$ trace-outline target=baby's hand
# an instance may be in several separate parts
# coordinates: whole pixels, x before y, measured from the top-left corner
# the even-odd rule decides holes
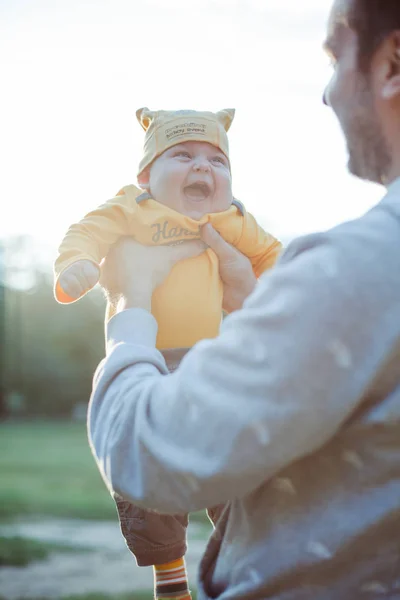
[[[99,280],[100,270],[94,263],[88,260],[79,260],[64,270],[59,279],[59,284],[65,293],[72,298],[76,299],[82,296],[86,292],[93,288]]]

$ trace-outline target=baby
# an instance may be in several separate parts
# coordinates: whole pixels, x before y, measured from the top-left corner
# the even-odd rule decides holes
[[[232,181],[227,134],[234,116],[234,110],[229,109],[214,113],[189,110],[152,112],[145,107],[135,113],[145,132],[144,154],[140,164],[137,178],[140,189],[132,185],[122,188],[117,196],[85,216],[82,221],[71,226],[61,244],[55,266],[55,297],[61,303],[74,302],[90,290],[99,280],[101,262],[113,244],[122,236],[131,236],[143,245],[169,245],[200,238],[200,228],[209,221],[223,238],[249,258],[257,277],[274,265],[281,250],[281,244],[257,224],[254,218],[232,194]],[[199,340],[217,336],[221,324],[223,292],[217,257],[209,248],[202,255],[179,262],[162,285],[157,288],[152,298],[152,312],[158,323],[157,347],[161,350],[192,347]],[[190,599],[184,559],[186,548],[185,533],[188,516],[165,516],[143,510],[117,497],[116,501],[122,530],[128,545],[140,566],[154,565],[156,598]],[[220,513],[220,506],[207,511],[214,524]],[[106,320],[111,318],[114,309],[108,304]]]
[[[138,182],[141,189],[131,185],[124,187],[117,196],[85,216],[81,222],[71,226],[61,244],[55,266],[55,296],[60,303],[70,303],[80,298],[99,281],[100,263],[112,245],[122,236],[131,236],[144,245],[166,245],[200,237],[200,227],[209,221],[226,241],[235,246],[250,259],[257,277],[274,265],[281,248],[280,242],[260,228],[251,214],[247,213],[242,204],[233,198],[227,134],[234,115],[234,110],[224,110],[217,113],[188,111],[152,112],[145,108],[137,111],[138,118],[146,132],[143,158],[139,167]],[[167,280],[153,293],[152,312],[158,323],[157,348],[190,348],[201,339],[215,337],[219,332],[222,310],[222,283],[219,276],[217,256],[210,249],[197,257],[176,264]],[[113,309],[109,305],[106,318],[111,318]]]

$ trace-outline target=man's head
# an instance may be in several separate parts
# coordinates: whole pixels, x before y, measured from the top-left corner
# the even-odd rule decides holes
[[[324,46],[332,59],[334,74],[324,94],[324,101],[333,108],[339,120],[345,135],[349,152],[349,170],[358,177],[380,183],[386,184],[400,174],[400,0],[335,0],[330,16],[328,28],[328,36]]]
[[[215,113],[191,111],[163,111],[153,112],[146,108],[137,111],[138,120],[146,132],[143,158],[139,167],[138,181],[141,187],[149,191],[154,199],[185,215],[197,220],[207,213],[220,212],[228,209],[232,202],[232,187],[227,133],[234,116],[234,111],[230,109]]]

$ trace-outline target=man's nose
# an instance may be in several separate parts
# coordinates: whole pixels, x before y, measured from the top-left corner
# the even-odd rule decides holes
[[[324,89],[322,100],[324,105],[328,107],[330,107],[328,91],[328,86]]]

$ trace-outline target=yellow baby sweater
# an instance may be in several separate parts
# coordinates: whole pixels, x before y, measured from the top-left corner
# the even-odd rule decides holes
[[[274,265],[281,250],[281,243],[261,228],[251,214],[247,213],[240,203],[236,202],[225,212],[207,214],[200,220],[193,220],[156,201],[132,184],[123,188],[118,195],[90,213],[80,222],[71,226],[59,248],[59,255],[55,263],[55,297],[62,304],[76,301],[65,294],[59,283],[59,277],[64,270],[78,260],[87,259],[98,265],[107,254],[110,247],[122,236],[131,236],[142,245],[168,245],[182,240],[199,239],[201,226],[209,221],[226,241],[236,247],[251,260],[254,272],[257,277]],[[182,261],[175,265],[165,282],[155,290],[152,300],[152,312],[158,323],[157,347],[161,349],[193,346],[198,340],[215,337],[218,333],[221,321],[223,288],[219,273],[217,255],[209,249],[199,256]],[[110,319],[114,312],[109,305],[106,318]]]

